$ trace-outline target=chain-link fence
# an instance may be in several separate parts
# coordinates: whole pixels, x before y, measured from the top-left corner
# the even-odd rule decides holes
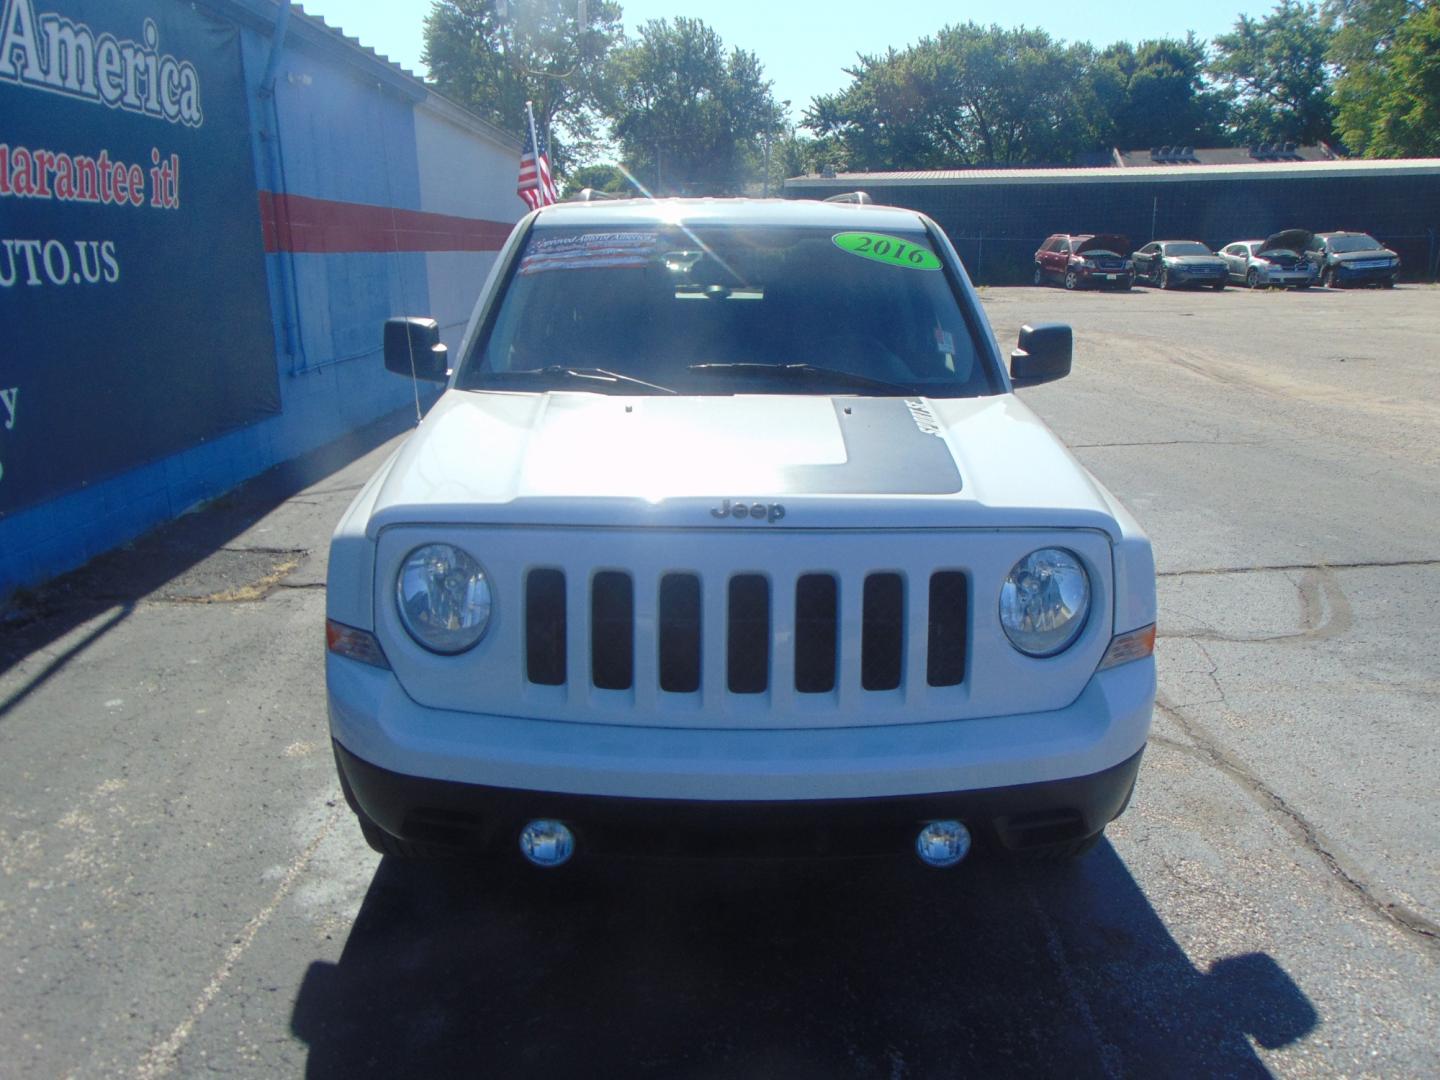
[[[867,190],[877,203],[909,207],[929,214],[948,232],[973,280],[980,284],[1019,284],[1033,280],[1035,251],[1054,233],[1120,233],[1137,247],[1156,239],[1197,239],[1216,249],[1238,240],[1259,239],[1286,228],[1370,233],[1402,256],[1402,280],[1435,281],[1440,275],[1440,173],[1387,172],[1378,167],[1372,175],[1256,176],[1134,178],[1117,169],[1115,179],[1091,175],[1079,180],[1023,177],[959,177],[953,182],[876,186]],[[839,177],[832,188],[788,188],[791,197],[818,198],[864,185]]]

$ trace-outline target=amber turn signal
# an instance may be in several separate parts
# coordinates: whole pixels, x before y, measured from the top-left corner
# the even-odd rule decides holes
[[[1151,656],[1154,652],[1156,637],[1156,624],[1152,623],[1144,627],[1114,636],[1097,670],[1102,670]]]

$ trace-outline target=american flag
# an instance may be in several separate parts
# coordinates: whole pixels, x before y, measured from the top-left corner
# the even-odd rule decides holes
[[[532,210],[540,207],[558,203],[558,194],[551,174],[545,142],[541,139],[537,153],[537,139],[532,118],[526,128],[526,138],[521,157],[517,186],[517,193]]]

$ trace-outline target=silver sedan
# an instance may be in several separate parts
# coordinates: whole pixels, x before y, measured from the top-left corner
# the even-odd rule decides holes
[[[1302,256],[1303,242],[1299,237],[1299,230],[1289,230],[1262,240],[1248,240],[1233,242],[1220,250],[1219,254],[1226,264],[1230,281],[1244,284],[1251,288],[1278,287],[1308,288],[1315,282],[1314,267]]]

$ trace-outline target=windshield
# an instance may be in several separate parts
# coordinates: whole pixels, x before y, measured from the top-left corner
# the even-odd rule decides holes
[[[1181,242],[1164,245],[1164,251],[1166,255],[1175,256],[1207,256],[1213,254],[1207,246],[1198,242]]]
[[[1382,247],[1377,240],[1367,234],[1333,237],[1330,241],[1331,250],[1336,253],[1344,253],[1361,251],[1382,250]]]
[[[561,389],[632,394],[837,393],[955,397],[995,393],[1001,388],[926,233],[896,230],[885,234],[812,227],[700,227],[639,225],[632,227],[536,227],[528,238],[487,333],[482,334],[457,379],[460,388]]]

